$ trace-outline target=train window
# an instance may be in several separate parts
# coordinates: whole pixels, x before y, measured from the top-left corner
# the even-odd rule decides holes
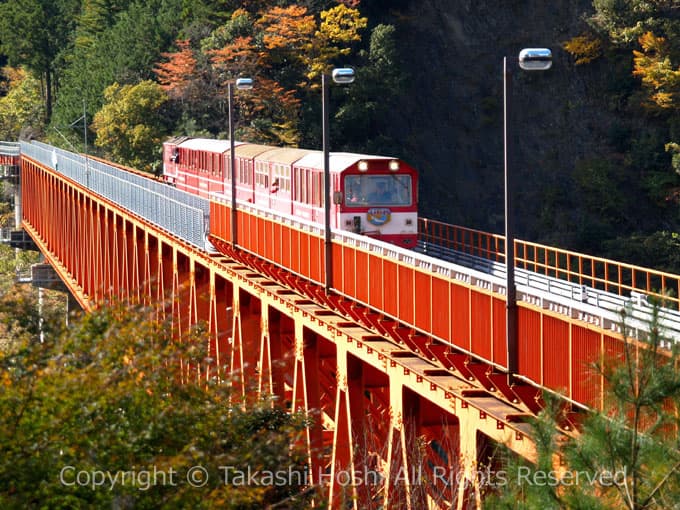
[[[309,170],[303,170],[303,175],[301,181],[301,201],[304,203],[309,203],[310,186],[309,179]]]
[[[312,184],[310,189],[312,190],[312,195],[310,201],[311,205],[320,206],[319,183],[319,179],[318,181],[319,174],[314,172],[310,172],[310,177]]]
[[[382,206],[407,206],[412,204],[412,184],[411,175],[395,174],[351,174],[345,176],[344,183],[345,205],[351,207]]]
[[[267,187],[268,183],[268,170],[267,163],[263,162],[257,162],[255,166],[255,182],[257,186],[262,187]]]

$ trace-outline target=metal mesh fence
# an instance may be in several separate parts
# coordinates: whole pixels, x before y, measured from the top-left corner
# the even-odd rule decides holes
[[[209,228],[209,204],[207,200],[175,188],[166,184],[142,177],[95,160],[39,142],[21,142],[21,152],[27,156],[75,181],[95,193],[111,201],[195,246],[204,249],[206,236]]]

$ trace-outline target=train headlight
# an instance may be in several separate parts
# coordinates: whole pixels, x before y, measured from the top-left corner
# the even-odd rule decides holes
[[[362,172],[366,172],[368,169],[368,162],[364,160],[358,162],[358,170]]]
[[[390,170],[393,171],[398,171],[400,167],[400,162],[397,160],[391,160],[388,165]]]

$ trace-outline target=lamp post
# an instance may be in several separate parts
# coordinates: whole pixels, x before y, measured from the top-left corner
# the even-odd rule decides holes
[[[233,101],[234,97],[234,86],[240,90],[249,90],[253,88],[253,79],[249,78],[239,78],[234,83],[228,82],[228,117],[229,129],[230,151],[231,198],[231,242],[232,248],[236,248],[237,238],[236,195],[236,179],[235,156],[234,123]]]
[[[515,63],[520,69],[528,71],[544,71],[550,69],[552,62],[552,55],[550,50],[545,48],[529,48],[521,50],[516,61],[503,57],[503,93],[504,97],[503,124],[504,159],[505,231],[506,296],[506,323],[507,363],[509,375],[517,373],[519,368],[519,357],[515,276],[514,223],[514,210],[512,202],[515,190],[512,172],[514,168],[514,149],[510,139],[511,135],[510,127],[511,115],[512,68]]]
[[[325,72],[322,76],[322,141],[323,161],[324,183],[324,227],[325,239],[324,243],[325,249],[325,290],[328,294],[332,287],[332,242],[330,221],[331,217],[331,198],[329,138],[329,77]],[[345,84],[352,83],[355,78],[355,73],[353,69],[349,68],[334,68],[331,74],[332,81],[339,84]]]

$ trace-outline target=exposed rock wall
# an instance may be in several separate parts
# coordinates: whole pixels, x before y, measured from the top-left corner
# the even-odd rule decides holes
[[[554,58],[553,69],[542,73],[515,72],[513,76],[513,130],[517,137],[515,174],[519,183],[517,202],[518,235],[533,240],[567,237],[579,220],[577,210],[571,206],[579,201],[573,190],[572,173],[579,161],[601,150],[611,115],[601,100],[601,92],[612,78],[605,63],[575,67],[571,56],[562,49],[562,44],[585,29],[584,16],[592,11],[590,0],[522,0],[499,2],[463,0],[411,0],[392,5],[390,22],[397,24],[402,54],[410,73],[410,96],[396,115],[394,138],[405,141],[404,155],[421,170],[421,205],[425,216],[475,228],[503,233],[503,161],[502,124],[503,86],[502,63],[504,56],[515,57],[524,47],[547,47],[552,49]]]

